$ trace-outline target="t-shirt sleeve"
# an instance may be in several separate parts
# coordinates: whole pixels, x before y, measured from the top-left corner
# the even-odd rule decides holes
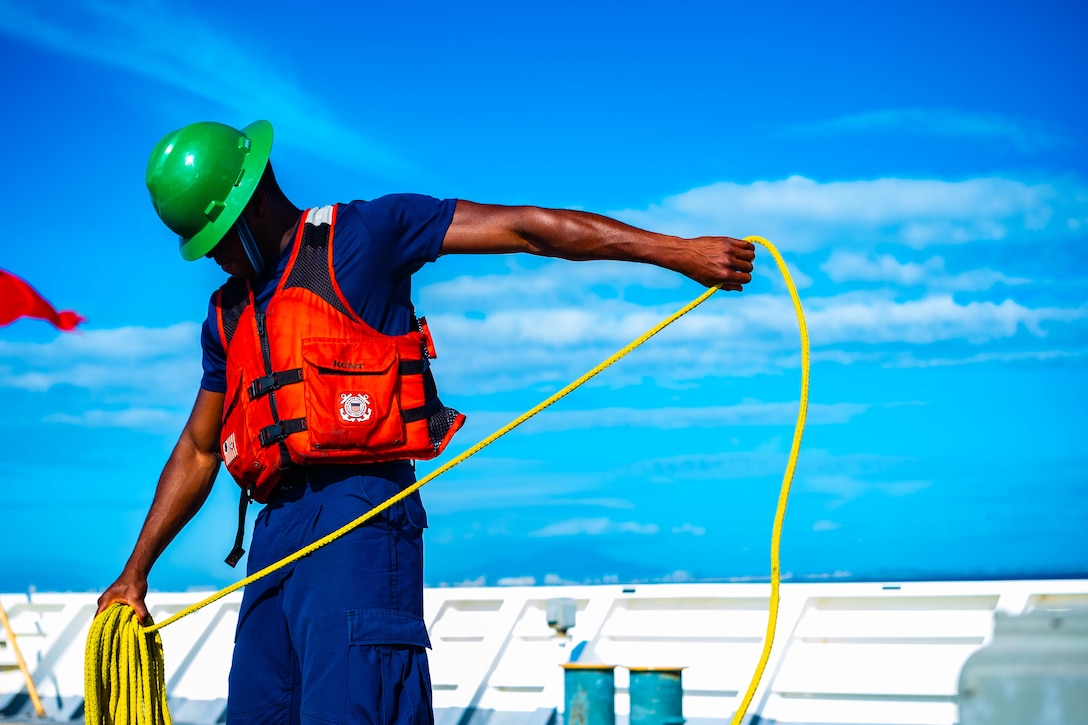
[[[374,250],[386,261],[387,267],[397,277],[407,277],[419,270],[424,264],[437,259],[444,238],[452,219],[456,204],[454,199],[441,200],[428,196],[416,194],[392,194],[367,202],[348,204],[348,213],[358,213],[367,230],[372,244],[376,244],[379,248]]]
[[[220,339],[217,320],[217,311],[213,300],[209,304],[208,314],[202,326],[201,337],[203,375],[200,387],[210,392],[225,393],[227,388],[226,383],[226,354]]]

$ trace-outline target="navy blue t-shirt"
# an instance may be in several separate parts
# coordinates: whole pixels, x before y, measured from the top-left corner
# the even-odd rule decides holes
[[[452,199],[441,200],[416,194],[393,194],[370,201],[357,201],[339,205],[333,237],[333,257],[334,275],[346,299],[356,313],[372,328],[386,335],[399,335],[411,331],[411,276],[425,264],[436,259],[453,216],[456,201]],[[219,333],[213,294],[201,336],[204,370],[201,387],[212,392],[226,393],[226,356]],[[282,251],[275,270],[269,269],[252,283],[258,307],[264,309],[278,285],[294,247],[294,241]]]

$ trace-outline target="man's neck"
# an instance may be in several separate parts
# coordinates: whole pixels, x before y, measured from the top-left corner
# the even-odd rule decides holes
[[[296,227],[302,212],[289,201],[272,209],[267,221],[267,228],[268,249],[262,248],[262,253],[267,255],[270,260],[278,259],[281,253],[291,245]]]

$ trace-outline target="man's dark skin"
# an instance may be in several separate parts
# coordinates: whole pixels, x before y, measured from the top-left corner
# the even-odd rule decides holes
[[[729,237],[702,237],[687,239],[648,232],[599,215],[576,211],[485,205],[459,200],[439,254],[497,254],[521,252],[570,260],[614,260],[649,263],[684,274],[703,285],[738,291],[750,281],[755,255],[754,244]],[[98,612],[118,601],[132,606],[141,622],[149,619],[145,601],[148,574],[157,558],[206,501],[219,468],[219,440],[225,394],[200,389],[188,420],[160,476],[152,505],[133,551],[119,578],[98,599]],[[270,167],[242,214],[265,260],[278,260],[281,251],[290,245],[301,211],[288,200],[276,183]],[[229,275],[241,277],[254,276],[253,268],[233,227],[209,254]]]

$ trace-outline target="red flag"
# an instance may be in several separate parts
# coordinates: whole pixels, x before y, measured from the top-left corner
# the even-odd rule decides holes
[[[3,270],[0,270],[0,326],[5,326],[22,317],[31,317],[48,321],[61,330],[71,331],[80,323],[85,321],[83,317],[72,311],[58,311],[24,280]]]

